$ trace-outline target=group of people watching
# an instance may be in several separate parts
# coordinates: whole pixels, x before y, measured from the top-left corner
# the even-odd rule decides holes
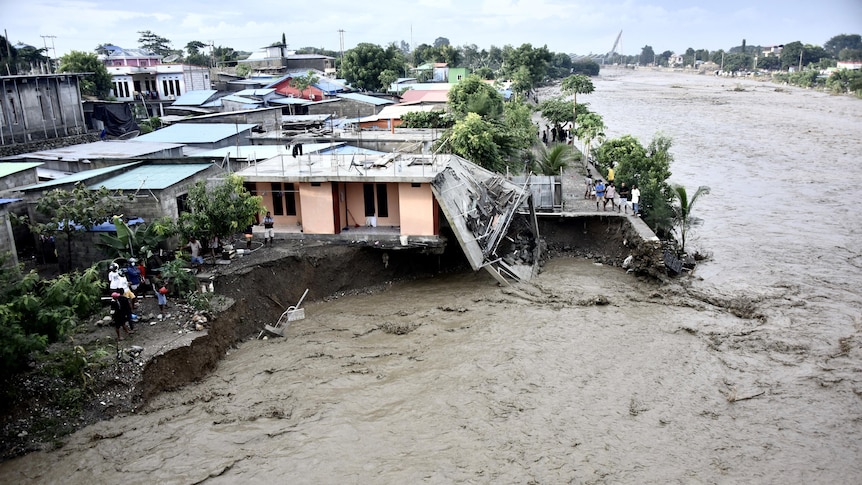
[[[593,179],[589,173],[585,176],[585,189],[584,198],[596,200],[597,212],[601,208],[604,212],[609,202],[610,203],[612,212],[615,208],[619,214],[624,211],[628,215],[628,209],[631,205],[633,215],[639,215],[639,210],[640,190],[636,184],[630,187],[623,181],[618,188],[614,182],[614,175],[613,164],[608,170],[607,182],[599,178]]]
[[[158,304],[160,311],[160,319],[164,314],[164,309],[167,304],[167,283],[156,276],[148,278],[145,265],[134,258],[129,258],[123,268],[116,262],[110,264],[108,276],[109,288],[111,292],[111,310],[112,324],[115,329],[118,340],[124,340],[120,332],[121,328],[125,330],[126,336],[135,333],[135,324],[137,319],[134,311],[137,306],[137,297],[136,293],[140,288],[141,292],[147,285],[151,286],[158,299]]]

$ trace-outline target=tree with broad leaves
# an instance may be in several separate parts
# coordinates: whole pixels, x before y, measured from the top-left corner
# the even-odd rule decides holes
[[[319,81],[319,76],[316,75],[314,71],[310,70],[304,75],[294,76],[289,82],[289,85],[300,91],[300,98],[305,98],[305,90],[312,86]]]
[[[82,78],[80,82],[81,93],[84,95],[96,96],[100,99],[108,99],[112,85],[112,78],[104,65],[95,54],[76,51],[72,51],[60,58],[59,72],[78,73],[83,73],[87,72],[92,73]]]
[[[387,70],[402,71],[404,63],[400,50],[392,43],[385,49],[377,45],[369,43],[360,43],[356,47],[345,52],[342,70],[345,79],[355,88],[366,91],[377,91],[381,89],[380,74]]]
[[[571,94],[573,99],[572,113],[573,131],[577,130],[577,94],[588,94],[594,92],[594,86],[591,80],[586,75],[573,75],[564,79],[561,84],[561,89],[562,93],[567,95]]]
[[[55,189],[43,195],[37,202],[36,211],[43,216],[45,222],[35,221],[30,221],[25,218],[19,222],[25,222],[34,234],[47,237],[56,236],[64,236],[66,243],[66,259],[61,261],[61,269],[67,270],[73,267],[72,241],[75,236],[88,230],[92,227],[110,220],[120,209],[122,192],[118,191],[111,191],[104,187],[94,190],[88,189],[82,182],[78,182],[72,190]]]
[[[605,125],[601,116],[596,113],[588,112],[590,113],[580,114],[577,118],[578,122],[574,132],[575,136],[583,142],[584,146],[584,155],[588,161],[591,151],[591,147],[593,140],[598,140],[600,144],[605,139]]]
[[[157,55],[164,57],[174,54],[180,54],[182,51],[177,51],[171,48],[171,41],[168,39],[158,35],[149,30],[137,31],[140,35],[138,42],[140,47]]]
[[[245,189],[242,177],[235,175],[229,175],[214,183],[199,181],[189,189],[187,203],[190,212],[182,212],[177,221],[177,232],[187,240],[191,235],[204,240],[211,240],[215,238],[224,239],[242,230],[254,222],[256,216],[266,211],[260,196],[254,196]]]

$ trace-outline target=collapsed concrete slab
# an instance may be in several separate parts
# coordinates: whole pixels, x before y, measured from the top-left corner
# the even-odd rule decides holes
[[[540,256],[539,233],[530,192],[524,188],[509,182],[504,176],[489,171],[456,156],[451,156],[448,164],[432,181],[431,188],[463,251],[474,270],[485,269],[502,284],[508,284],[510,280],[528,280],[536,273]],[[528,209],[524,215],[518,212],[525,204]]]

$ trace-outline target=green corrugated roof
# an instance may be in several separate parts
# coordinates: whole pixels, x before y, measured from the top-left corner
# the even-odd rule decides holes
[[[43,162],[0,162],[0,178],[4,177],[23,171],[37,167],[43,164]]]
[[[21,189],[25,191],[49,189],[50,188],[71,183],[76,183],[80,181],[85,181],[91,178],[127,168],[128,167],[140,164],[142,162],[132,162],[129,163],[96,169],[86,170],[64,177],[50,181],[32,185]]]
[[[103,186],[110,190],[136,190],[140,189],[153,190],[161,190],[167,188],[211,167],[213,163],[203,163],[199,164],[153,164],[140,166],[96,184],[90,185],[88,189],[95,190]]]

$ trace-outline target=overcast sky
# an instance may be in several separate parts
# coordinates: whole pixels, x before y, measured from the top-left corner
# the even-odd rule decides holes
[[[688,47],[711,50],[726,49],[742,44],[767,46],[798,41],[819,46],[837,34],[862,34],[862,0],[820,0],[811,2],[766,0],[681,1],[675,0],[427,0],[402,1],[388,0],[348,1],[308,0],[293,1],[185,0],[162,2],[139,2],[68,0],[0,0],[0,22],[10,41],[50,48],[47,55],[58,57],[72,50],[92,52],[97,45],[108,42],[126,48],[138,48],[139,31],[149,30],[170,40],[172,48],[181,49],[190,41],[196,40],[250,52],[280,40],[283,32],[291,50],[309,46],[339,51],[341,29],[345,50],[365,41],[382,46],[402,40],[414,46],[445,36],[455,46],[474,44],[481,48],[529,43],[536,47],[546,45],[551,51],[580,54],[607,53],[622,30],[620,54],[639,54],[643,46],[651,45],[657,54],[666,50],[682,53]]]

